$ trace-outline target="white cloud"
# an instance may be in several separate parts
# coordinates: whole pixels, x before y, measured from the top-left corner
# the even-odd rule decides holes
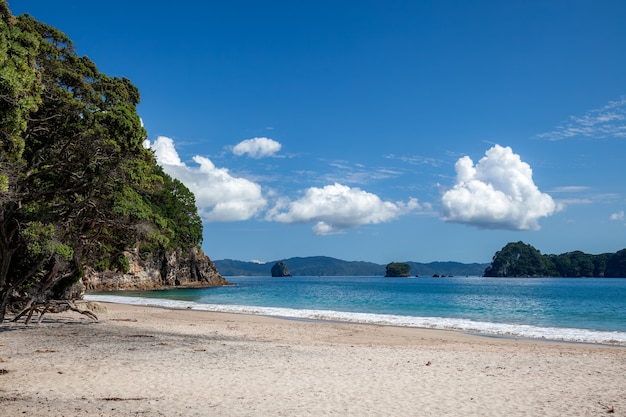
[[[625,219],[625,214],[623,210],[618,212],[617,212],[610,215],[610,220],[615,221],[621,221]]]
[[[147,142],[147,147],[153,150],[157,159],[157,161],[162,167],[167,166],[172,166],[183,167],[185,166],[181,160],[175,148],[173,139],[159,135],[154,143]]]
[[[562,186],[560,187],[556,187],[550,190],[550,192],[555,193],[574,193],[587,191],[591,188],[587,186]]]
[[[265,265],[267,262],[255,259],[253,259],[249,262],[261,265]]]
[[[361,164],[343,160],[328,161],[330,167],[334,168],[333,172],[321,175],[317,174],[312,174],[321,178],[324,182],[331,183],[344,183],[364,185],[371,183],[373,181],[384,180],[398,177],[404,174],[399,170],[387,167],[372,167]]]
[[[591,110],[580,116],[570,116],[568,121],[556,127],[553,131],[540,134],[536,137],[555,141],[575,137],[586,137],[602,139],[607,138],[626,138],[626,97],[621,97],[619,100],[610,102],[601,108]]]
[[[461,157],[455,165],[457,180],[453,188],[444,193],[441,200],[443,220],[468,224],[483,228],[521,230],[536,230],[540,228],[538,220],[553,214],[557,210],[557,206],[549,194],[541,193],[533,181],[531,167],[520,159],[519,155],[513,153],[512,148],[495,145],[487,151],[484,157],[475,165],[468,156]]]
[[[442,165],[443,161],[435,158],[416,155],[410,156],[406,156],[391,154],[387,154],[383,157],[389,159],[397,160],[413,165],[429,165],[434,167],[438,167]]]
[[[324,235],[337,233],[366,224],[374,224],[391,221],[400,216],[420,208],[417,200],[412,198],[407,202],[395,202],[383,201],[376,195],[362,190],[337,183],[322,188],[312,187],[308,189],[303,197],[295,201],[281,200],[267,215],[268,220],[286,223],[315,223],[313,230],[315,234]]]
[[[199,214],[205,221],[214,222],[249,220],[267,206],[267,200],[262,196],[261,186],[246,179],[232,176],[226,168],[217,168],[209,158],[194,155],[193,160],[199,167],[191,167],[182,162],[175,148],[173,139],[160,135],[150,146],[154,152],[158,162],[169,175],[179,180],[184,184],[194,193]]]
[[[259,158],[271,156],[280,150],[282,145],[278,142],[272,139],[264,137],[255,138],[244,140],[233,147],[232,151],[235,155],[240,156],[246,154],[252,158]]]
[[[554,200],[557,202],[557,206],[559,210],[563,207],[567,206],[592,204],[593,202],[594,201],[588,198],[571,198],[565,199],[561,198]]]

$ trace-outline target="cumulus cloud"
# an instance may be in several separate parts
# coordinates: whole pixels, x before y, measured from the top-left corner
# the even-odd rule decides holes
[[[573,137],[585,137],[602,139],[605,138],[626,138],[626,97],[622,97],[616,101],[612,101],[600,108],[591,110],[580,116],[570,116],[568,120],[562,124],[557,126],[553,131],[536,135],[539,139],[558,140],[567,139]]]
[[[625,214],[623,210],[618,212],[617,212],[610,215],[610,220],[615,221],[621,221],[625,219]]]
[[[532,169],[528,164],[522,161],[519,155],[513,153],[512,148],[495,145],[487,151],[484,157],[475,165],[468,156],[461,157],[455,165],[457,176],[455,185],[443,194],[441,201],[443,220],[468,224],[483,228],[519,230],[536,230],[540,228],[538,220],[553,214],[558,209],[550,195],[540,192],[532,178]]]
[[[157,162],[162,166],[172,166],[183,167],[185,166],[181,160],[175,148],[173,139],[163,136],[159,136],[153,144],[148,141],[144,142],[144,146],[153,150],[157,159]]]
[[[267,203],[262,193],[261,186],[251,181],[231,175],[227,168],[217,168],[209,158],[194,155],[193,160],[198,166],[189,166],[182,162],[176,150],[172,139],[164,136],[159,136],[154,143],[146,143],[155,153],[157,161],[166,173],[182,182],[194,193],[199,214],[205,221],[212,222],[238,221],[250,219],[264,209]]]
[[[255,138],[244,140],[233,147],[232,152],[239,157],[245,154],[252,158],[259,158],[272,156],[280,150],[282,145],[278,142],[272,139],[264,137]]]
[[[402,215],[410,213],[420,207],[417,200],[412,198],[407,202],[395,202],[383,201],[376,195],[362,190],[337,183],[322,188],[312,187],[307,190],[302,198],[295,201],[284,200],[279,202],[267,215],[268,220],[286,223],[316,223],[312,228],[315,234],[324,235],[339,233],[366,224],[376,224],[393,220]]]

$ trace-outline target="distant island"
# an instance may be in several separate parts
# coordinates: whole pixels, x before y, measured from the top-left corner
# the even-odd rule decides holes
[[[494,255],[491,263],[432,262],[428,263],[410,262],[392,262],[385,265],[362,261],[347,261],[325,256],[296,257],[263,263],[232,260],[218,260],[213,262],[222,276],[272,276],[272,267],[278,264],[283,266],[291,276],[385,276],[392,277],[423,276],[428,277],[473,276],[498,277],[613,277],[617,278],[626,277],[626,248],[617,252],[592,255],[577,250],[557,255],[544,255],[531,245],[520,241],[509,243]]]
[[[385,277],[410,277],[410,266],[406,263],[396,262],[392,262],[387,264],[386,268]]]
[[[626,277],[626,248],[614,253],[607,253],[595,255],[587,254],[581,251],[574,251],[556,255],[545,255],[531,245],[520,241],[509,243],[494,255],[493,260],[483,275],[487,277],[604,277],[621,278]]]
[[[221,275],[226,276],[270,276],[272,267],[278,262],[282,262],[288,266],[289,272],[293,276],[386,276],[386,264],[380,264],[362,261],[347,261],[325,256],[314,256],[310,257],[296,257],[272,261],[265,263],[240,261],[227,259],[213,261]],[[413,275],[432,276],[436,274],[440,276],[482,276],[489,264],[472,263],[468,264],[457,262],[432,262],[428,263],[410,262],[401,262],[408,265]]]
[[[274,277],[290,277],[292,276],[289,271],[286,264],[284,262],[280,261],[280,262],[275,263],[273,267],[271,269],[271,276]]]

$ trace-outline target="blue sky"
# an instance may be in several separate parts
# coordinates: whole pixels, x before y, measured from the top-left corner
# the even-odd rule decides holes
[[[204,251],[213,259],[272,261],[297,256],[325,255],[348,260],[486,262],[508,242],[521,240],[548,254],[580,250],[591,253],[614,252],[626,247],[626,24],[626,1],[364,1],[134,1],[80,2],[72,0],[13,0],[8,3],[14,14],[27,13],[64,31],[75,43],[79,54],[89,56],[105,74],[130,78],[143,97],[138,109],[160,164],[194,192],[204,221]]]

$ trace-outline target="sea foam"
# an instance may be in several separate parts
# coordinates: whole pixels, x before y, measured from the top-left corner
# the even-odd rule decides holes
[[[137,297],[87,294],[85,300],[137,305],[216,312],[259,315],[289,318],[328,321],[338,321],[355,323],[451,330],[490,335],[574,342],[626,345],[626,332],[611,332],[572,328],[545,327],[517,324],[512,324],[485,322],[454,318],[428,317],[418,317],[398,315],[345,312],[328,310],[299,309],[198,303],[186,301]]]

